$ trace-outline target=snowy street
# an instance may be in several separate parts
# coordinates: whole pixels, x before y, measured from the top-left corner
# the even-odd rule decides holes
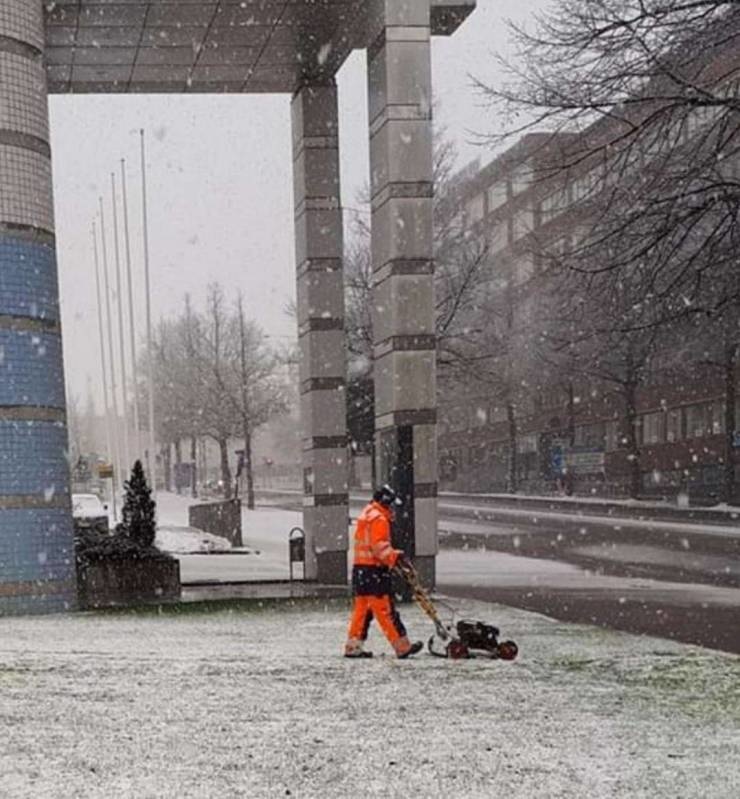
[[[490,797],[496,795],[534,799],[619,797],[733,799],[740,794],[740,662],[737,658],[663,641],[554,622],[539,615],[483,604],[462,605],[462,613],[492,621],[521,645],[521,657],[515,663],[437,660],[425,654],[415,661],[397,662],[373,630],[370,643],[377,657],[370,662],[346,662],[340,655],[347,616],[342,602],[267,609],[236,607],[212,614],[150,615],[112,614],[0,619],[0,684],[4,727],[11,733],[0,753],[3,799],[98,799],[166,797]],[[430,624],[414,609],[402,609],[412,633],[425,637]]]

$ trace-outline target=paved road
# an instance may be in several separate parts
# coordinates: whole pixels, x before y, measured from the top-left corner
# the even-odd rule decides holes
[[[439,590],[451,595],[501,603],[544,613],[565,621],[593,624],[631,632],[655,635],[740,654],[740,537],[717,527],[637,520],[557,517],[528,514],[496,521],[485,511],[473,521],[446,514],[442,504],[440,526],[444,554],[440,559]],[[482,565],[487,555],[486,575],[471,571],[469,561],[464,569],[453,570],[455,553],[464,548],[479,550]]]

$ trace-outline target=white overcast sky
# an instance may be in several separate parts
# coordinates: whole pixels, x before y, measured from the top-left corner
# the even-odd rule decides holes
[[[67,379],[71,392],[85,401],[89,379],[95,397],[100,397],[100,371],[91,226],[102,193],[110,226],[110,172],[120,170],[120,158],[127,158],[133,261],[138,289],[136,296],[138,335],[144,334],[139,155],[139,128],[147,130],[153,319],[177,313],[186,291],[200,304],[210,281],[219,281],[229,294],[244,291],[248,313],[277,341],[288,343],[294,335],[294,321],[283,312],[295,294],[289,102],[287,95],[139,96],[55,96],[51,97],[51,121],[60,282]],[[437,120],[458,143],[461,164],[486,153],[473,143],[470,132],[483,133],[496,129],[497,121],[472,89],[469,74],[495,81],[497,74],[493,54],[507,49],[506,18],[524,21],[547,0],[478,0],[478,8],[454,37],[433,39],[433,75]],[[368,149],[365,53],[356,52],[339,74],[342,187],[344,205],[356,206],[356,193],[367,181]]]

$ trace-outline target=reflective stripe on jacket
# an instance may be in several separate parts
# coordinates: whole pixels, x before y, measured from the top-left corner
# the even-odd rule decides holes
[[[365,507],[358,518],[354,538],[354,566],[382,566],[390,568],[394,566],[401,552],[393,548],[391,544],[391,526],[392,514],[390,509],[374,501]]]

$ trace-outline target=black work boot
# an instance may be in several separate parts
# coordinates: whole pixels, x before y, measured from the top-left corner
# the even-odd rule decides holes
[[[362,649],[345,649],[344,657],[350,659],[367,659],[373,657],[373,653],[366,651]]]
[[[409,649],[405,652],[397,655],[398,659],[405,659],[411,656],[415,655],[421,651],[423,647],[423,642],[418,641],[411,644]]]

